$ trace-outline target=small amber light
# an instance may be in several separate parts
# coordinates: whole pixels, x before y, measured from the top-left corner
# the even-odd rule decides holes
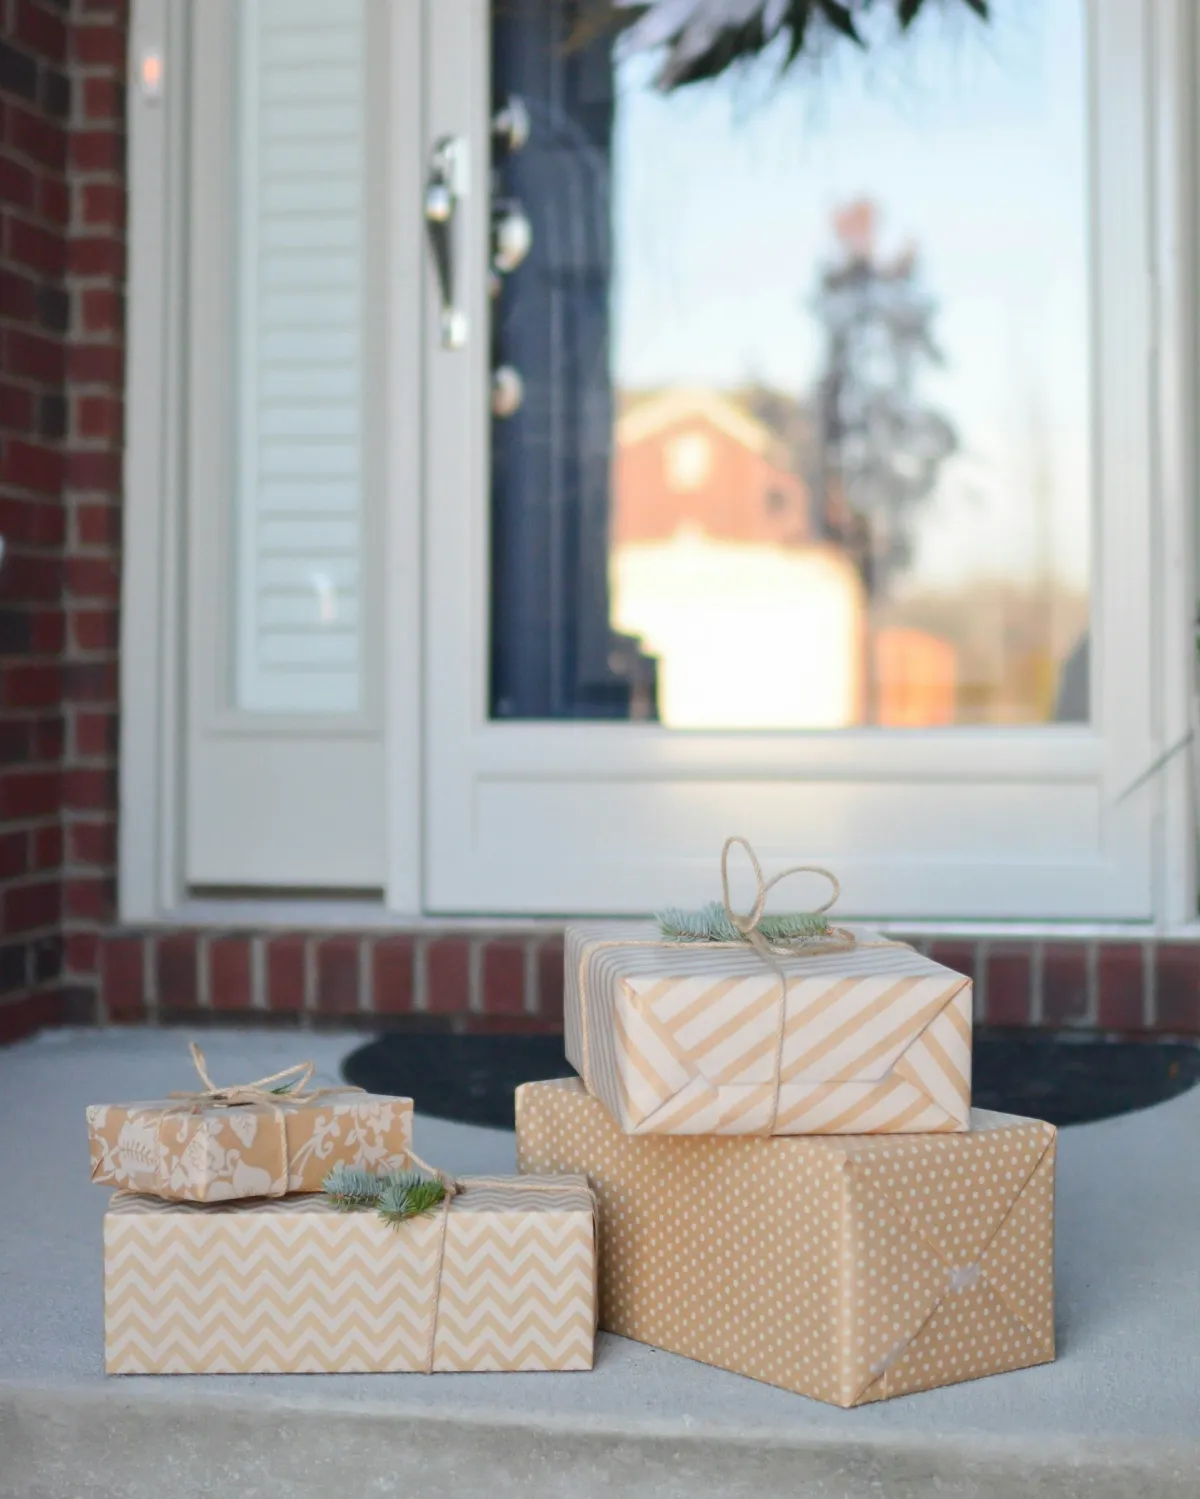
[[[155,52],[150,52],[143,55],[140,67],[140,79],[144,96],[149,99],[159,98],[162,86],[163,64],[161,55]]]

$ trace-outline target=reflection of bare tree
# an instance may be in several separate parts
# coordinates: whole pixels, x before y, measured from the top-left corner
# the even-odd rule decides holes
[[[814,487],[818,524],[853,556],[871,598],[882,597],[892,576],[909,562],[916,514],[933,492],[942,463],[957,447],[957,435],[948,420],[923,400],[920,387],[923,369],[942,360],[931,333],[936,304],[921,287],[916,252],[909,249],[887,262],[876,253],[877,210],[870,202],[858,202],[834,216],[840,255],[823,271],[814,305],[826,337],[825,367],[817,388],[818,446]]]

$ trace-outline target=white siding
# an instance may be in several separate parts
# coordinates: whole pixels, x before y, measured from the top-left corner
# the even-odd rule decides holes
[[[365,29],[364,0],[241,0],[236,155],[240,173],[237,257],[235,412],[238,456],[234,530],[237,580],[236,707],[254,712],[353,713],[362,708],[363,686],[364,461]]]

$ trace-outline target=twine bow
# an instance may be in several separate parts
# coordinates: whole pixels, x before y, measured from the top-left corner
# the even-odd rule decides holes
[[[280,1168],[273,1179],[269,1196],[282,1196],[287,1192],[290,1173],[290,1154],[288,1144],[286,1115],[288,1108],[326,1095],[365,1091],[358,1087],[346,1084],[314,1088],[308,1086],[315,1072],[315,1061],[303,1062],[250,1082],[220,1087],[213,1082],[202,1050],[194,1040],[189,1042],[189,1052],[203,1087],[199,1090],[171,1092],[168,1096],[177,1102],[162,1111],[158,1124],[159,1170],[160,1186],[169,1182],[170,1167],[163,1127],[167,1119],[182,1114],[198,1114],[206,1108],[235,1108],[247,1105],[262,1105],[269,1111],[278,1131]]]
[[[763,959],[776,968],[775,957],[791,955],[799,949],[819,943],[823,949],[853,947],[856,941],[854,934],[843,928],[829,927],[824,932],[768,939],[759,929],[765,910],[766,898],[771,889],[793,875],[807,873],[820,875],[830,883],[832,892],[826,901],[807,914],[818,918],[834,906],[840,895],[840,885],[835,875],[823,866],[807,865],[792,866],[766,880],[756,853],[747,839],[741,836],[731,836],[724,844],[721,857],[722,902],[728,922]],[[754,903],[749,913],[740,916],[733,908],[730,894],[729,855],[734,846],[741,846],[747,854],[755,877],[757,889]]]
[[[201,1090],[172,1092],[169,1096],[181,1100],[189,1100],[215,1107],[235,1107],[243,1104],[259,1102],[274,1104],[285,1098],[293,1102],[337,1091],[362,1091],[345,1088],[325,1088],[308,1090],[307,1085],[316,1071],[314,1061],[300,1063],[248,1083],[217,1087],[209,1074],[204,1054],[195,1041],[189,1041],[189,1053],[201,1081],[206,1086]],[[290,1078],[295,1078],[295,1083],[280,1087]]]
[[[750,842],[742,836],[733,836],[725,840],[721,856],[722,907],[730,930],[737,935],[734,940],[701,932],[684,932],[673,938],[643,939],[621,937],[588,944],[580,957],[578,985],[581,1047],[580,1070],[586,1089],[594,1093],[591,1065],[591,1045],[587,974],[590,957],[605,949],[636,947],[671,949],[692,940],[703,946],[726,948],[748,945],[771,970],[779,980],[771,1107],[763,1134],[773,1135],[778,1121],[787,1012],[787,977],[779,959],[807,953],[825,953],[849,950],[859,945],[854,932],[822,923],[818,929],[769,936],[761,930],[767,895],[780,882],[796,874],[811,873],[824,877],[833,889],[828,899],[806,916],[819,919],[840,897],[840,884],[832,872],[822,866],[804,865],[791,866],[767,880]],[[747,853],[756,881],[756,895],[750,911],[740,914],[733,908],[729,877],[729,856],[736,845]],[[876,939],[870,945],[895,945],[885,939]]]
[[[805,935],[769,941],[759,929],[768,893],[782,881],[796,874],[816,873],[828,880],[832,888],[829,898],[812,912],[812,916],[821,916],[835,904],[840,894],[840,884],[833,873],[821,866],[799,865],[789,867],[766,881],[756,854],[748,840],[740,835],[726,839],[721,857],[722,899],[725,912],[731,924],[775,974],[779,982],[779,990],[772,1076],[772,1102],[765,1134],[772,1135],[778,1122],[787,1013],[787,975],[778,959],[819,943],[823,950],[840,950],[854,948],[856,941],[854,934],[844,928],[830,927],[818,936]],[[731,849],[741,845],[749,858],[757,886],[755,901],[749,913],[741,916],[734,910],[731,901],[728,866]]]

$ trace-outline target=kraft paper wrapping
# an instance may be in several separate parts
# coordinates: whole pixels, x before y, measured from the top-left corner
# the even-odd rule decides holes
[[[174,1200],[207,1203],[297,1192],[317,1192],[335,1164],[366,1168],[378,1174],[405,1168],[410,1154],[412,1101],[348,1090],[292,1102],[281,1096],[278,1105],[248,1103],[226,1108],[202,1104],[182,1106],[179,1100],[91,1106],[87,1110],[93,1181]]]
[[[972,988],[970,980],[901,944],[865,942],[851,950],[780,958],[775,970],[749,947],[666,941],[647,923],[587,923],[567,928],[565,957],[565,1037],[567,1058],[628,1133],[682,1135],[921,1133],[966,1130],[970,1111]],[[786,1012],[780,1041],[781,971],[786,980]]]
[[[723,1138],[636,1137],[621,1132],[602,1104],[575,1079],[523,1085],[516,1095],[519,1170],[585,1172],[598,1198],[600,1221],[600,1325],[602,1329],[845,1407],[1053,1360],[1053,1219],[1056,1130],[1046,1123],[976,1110],[970,1133],[914,1136]]]
[[[109,1374],[369,1372],[423,1371],[427,1366],[432,1331],[433,1371],[579,1370],[592,1368],[596,1302],[594,1201],[584,1179],[572,1175],[532,1186],[518,1178],[475,1179],[452,1199],[444,1225],[440,1209],[391,1228],[373,1212],[339,1213],[321,1195],[205,1207],[117,1192],[104,1219],[105,1366]]]

